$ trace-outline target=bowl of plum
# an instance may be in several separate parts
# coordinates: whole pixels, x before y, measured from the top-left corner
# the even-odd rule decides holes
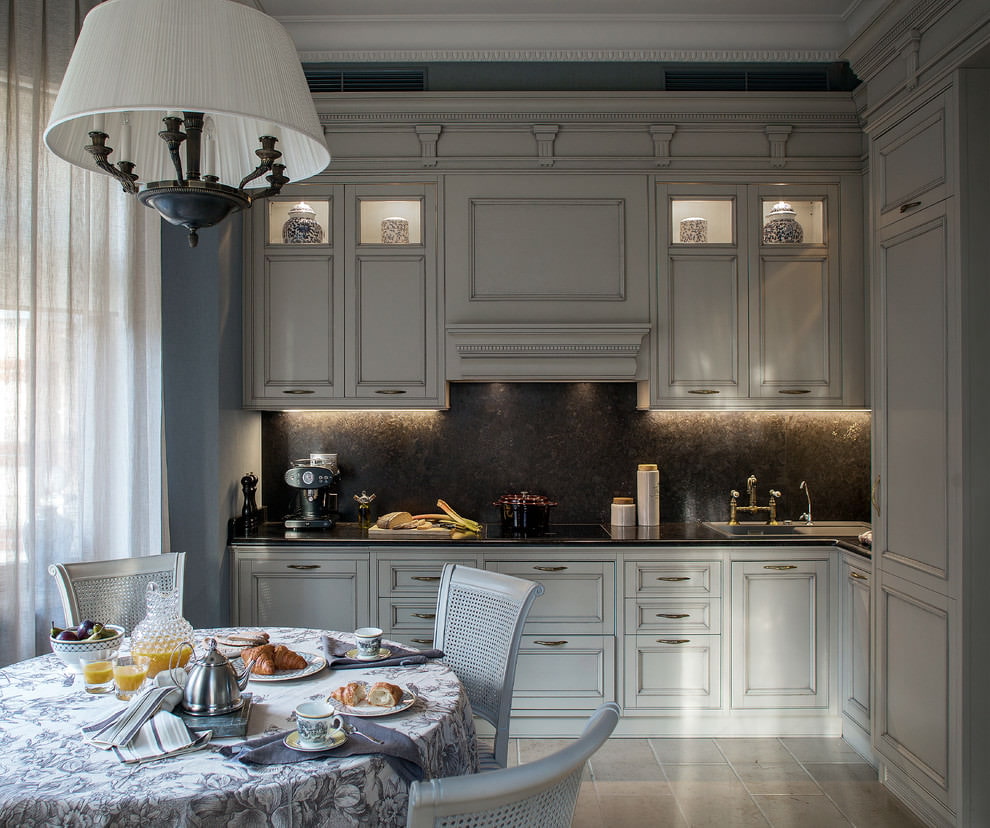
[[[96,623],[87,619],[76,627],[62,628],[52,625],[50,641],[53,652],[61,659],[67,668],[81,672],[80,656],[84,654],[91,655],[100,655],[107,660],[121,647],[125,628],[116,625]]]

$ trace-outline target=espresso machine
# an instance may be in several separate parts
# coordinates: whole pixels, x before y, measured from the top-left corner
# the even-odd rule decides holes
[[[319,454],[306,458],[292,461],[292,466],[285,472],[284,481],[291,487],[298,490],[294,498],[291,512],[285,517],[284,526],[288,529],[328,529],[334,526],[338,515],[337,504],[337,494],[331,490],[340,478],[336,454]]]

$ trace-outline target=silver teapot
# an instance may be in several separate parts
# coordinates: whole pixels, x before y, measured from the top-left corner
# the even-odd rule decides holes
[[[242,672],[238,673],[225,655],[217,650],[217,642],[213,637],[206,640],[209,649],[201,659],[190,662],[187,668],[188,673],[183,689],[182,708],[191,715],[221,715],[240,709],[244,701],[241,693],[245,688],[250,677],[254,659],[245,664]]]

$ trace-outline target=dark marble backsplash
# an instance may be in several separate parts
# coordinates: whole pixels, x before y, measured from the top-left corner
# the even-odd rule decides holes
[[[444,498],[461,514],[490,523],[499,519],[492,501],[502,494],[526,491],[547,495],[560,504],[551,513],[555,523],[608,522],[612,496],[635,496],[637,464],[656,462],[661,472],[661,517],[664,522],[728,519],[729,490],[739,489],[744,503],[747,476],[758,477],[759,505],[766,505],[769,488],[779,489],[778,518],[797,520],[807,505],[799,483],[807,481],[816,520],[870,520],[870,413],[860,412],[729,412],[637,411],[634,383],[456,383],[450,387],[450,410],[439,412],[291,412],[263,414],[262,497],[271,519],[280,519],[289,509],[295,492],[282,479],[292,459],[308,457],[311,452],[337,452],[342,476],[337,488],[342,521],[356,521],[355,493],[376,493],[376,514],[392,511],[435,512],[437,498]]]

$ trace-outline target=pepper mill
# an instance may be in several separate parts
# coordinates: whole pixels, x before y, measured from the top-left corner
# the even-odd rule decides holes
[[[254,473],[247,473],[241,479],[242,492],[244,497],[244,503],[242,509],[243,532],[247,534],[255,532],[258,527],[256,492],[259,479]]]

